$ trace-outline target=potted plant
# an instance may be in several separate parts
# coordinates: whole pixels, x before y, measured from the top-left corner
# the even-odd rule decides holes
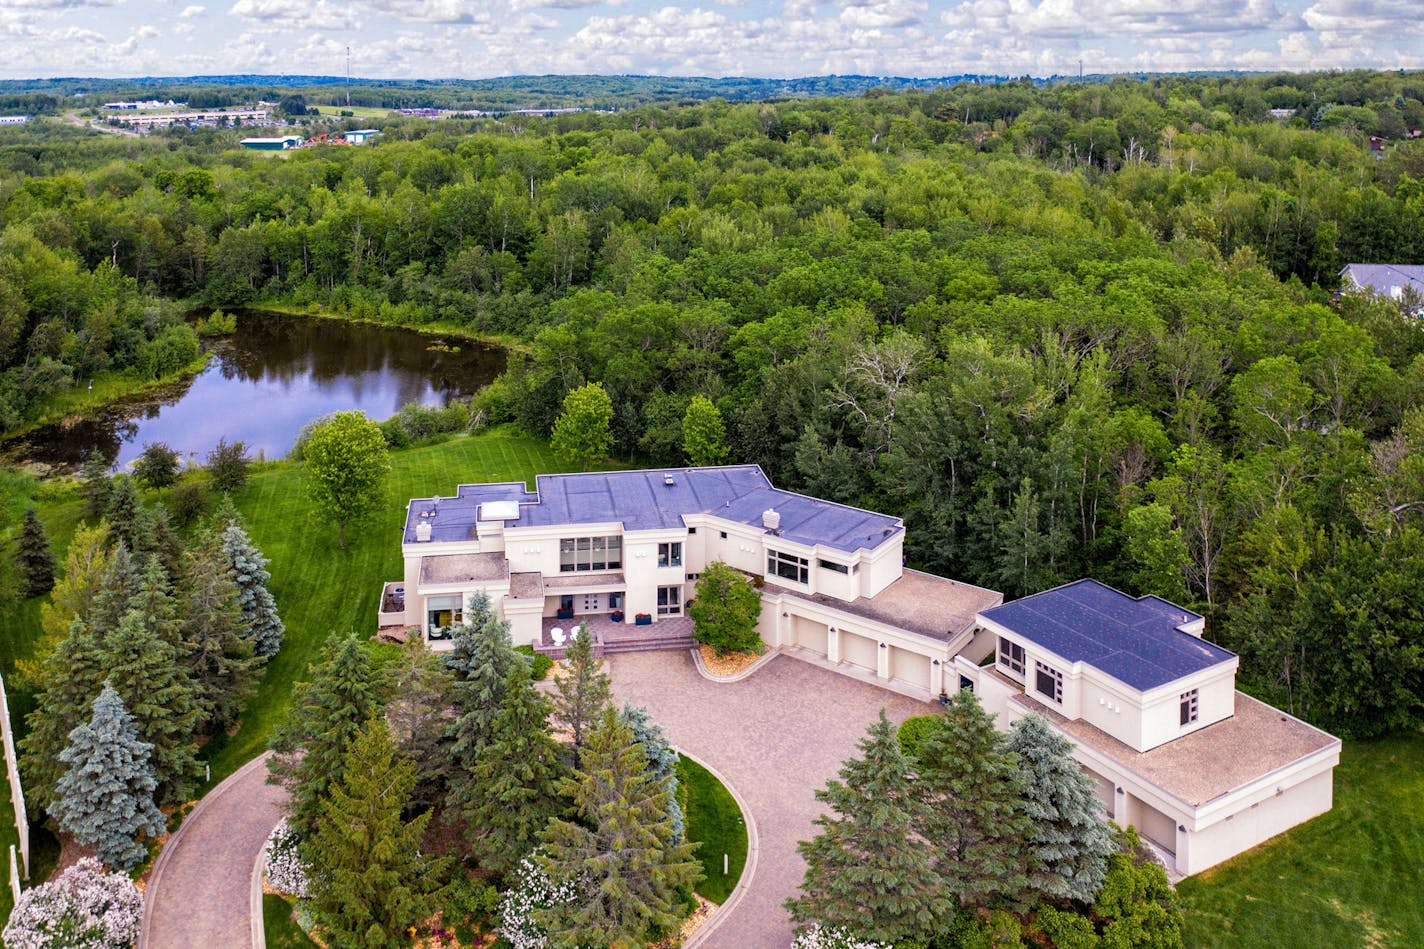
[[[611,620],[616,623],[622,623],[624,620],[624,612],[620,609],[616,609],[611,612],[610,617]]]
[[[644,626],[651,625],[652,621],[651,615],[647,613],[637,613],[635,616],[635,625],[640,626]]]

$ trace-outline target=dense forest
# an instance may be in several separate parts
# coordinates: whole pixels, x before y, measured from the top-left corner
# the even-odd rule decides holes
[[[234,149],[234,132],[184,130],[123,139],[45,125],[0,133],[0,424],[14,426],[61,389],[112,366],[158,374],[191,359],[195,345],[176,305],[281,304],[406,325],[439,325],[517,342],[511,371],[480,398],[486,417],[548,434],[566,393],[590,380],[613,396],[615,455],[633,461],[682,462],[681,421],[693,395],[709,397],[725,417],[732,459],[760,463],[779,484],[904,515],[914,564],[1020,596],[1087,573],[1135,592],[1153,592],[1209,610],[1215,637],[1243,655],[1242,683],[1296,713],[1347,734],[1367,736],[1424,721],[1424,524],[1424,327],[1405,307],[1332,291],[1344,262],[1424,263],[1424,142],[1409,138],[1424,122],[1424,78],[1406,74],[1186,77],[1040,86],[1021,82],[833,99],[661,106],[542,119],[385,122],[378,146],[259,155]]]

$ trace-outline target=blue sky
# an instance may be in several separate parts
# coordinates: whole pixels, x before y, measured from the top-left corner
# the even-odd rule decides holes
[[[793,76],[832,73],[935,75],[969,72],[1047,75],[1076,71],[1080,57],[1088,71],[1220,69],[1424,68],[1424,0],[825,0],[700,0],[686,4],[646,0],[100,0],[0,0],[0,28],[9,38],[0,48],[0,75],[7,78],[64,75],[117,76],[234,73],[342,74],[346,45],[351,45],[353,74],[369,77],[488,77],[521,73],[639,73],[685,75]]]

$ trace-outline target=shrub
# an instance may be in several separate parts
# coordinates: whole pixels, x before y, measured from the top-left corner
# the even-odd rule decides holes
[[[208,507],[208,493],[206,487],[200,482],[188,481],[177,486],[171,493],[169,500],[169,507],[177,523],[182,526],[187,527],[206,514]]]
[[[24,891],[15,906],[3,931],[4,944],[11,949],[125,949],[132,946],[138,937],[143,913],[142,895],[125,875],[105,872],[97,860],[85,856],[54,880]]]
[[[1044,906],[1037,911],[1037,926],[1057,949],[1095,949],[1099,944],[1100,940],[1091,921],[1085,917],[1078,914]]]
[[[535,851],[521,861],[513,883],[500,904],[500,936],[514,949],[544,949],[548,944],[548,935],[536,920],[537,911],[572,902],[577,898],[576,886],[569,880],[555,886],[541,867],[538,858],[540,851]]]
[[[300,838],[284,817],[276,825],[264,846],[264,852],[267,862],[267,882],[276,890],[286,895],[304,900],[308,893],[308,868],[299,855]]]
[[[140,457],[134,462],[132,471],[134,478],[156,489],[167,487],[176,482],[180,465],[178,453],[162,442],[147,443]]]
[[[527,644],[515,647],[515,651],[526,657],[528,662],[531,681],[543,681],[553,665],[553,660],[546,655],[535,652],[533,646]]]
[[[207,465],[212,485],[215,490],[226,493],[236,492],[247,480],[250,462],[245,445],[241,442],[228,443],[225,438],[221,438],[207,456]]]
[[[907,756],[916,757],[923,739],[935,728],[936,722],[940,716],[934,715],[925,715],[908,718],[900,725],[897,733],[899,742],[902,750]]]
[[[818,925],[811,925],[797,934],[791,945],[791,949],[893,949],[882,943],[860,939],[841,927],[822,927]]]
[[[198,336],[203,337],[230,335],[235,332],[237,319],[236,314],[226,314],[220,309],[214,309],[207,317],[199,319],[194,325],[194,329]]]

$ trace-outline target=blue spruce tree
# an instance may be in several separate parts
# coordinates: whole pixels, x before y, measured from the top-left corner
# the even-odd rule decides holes
[[[143,860],[147,849],[135,839],[141,834],[153,836],[163,831],[164,821],[153,800],[158,783],[149,757],[154,746],[138,739],[137,724],[114,689],[106,685],[94,703],[92,719],[70,731],[70,744],[58,757],[68,768],[56,786],[56,799],[52,811],[62,830],[72,833],[80,843],[93,846],[100,861],[112,869],[127,871]]]
[[[265,660],[278,652],[286,629],[277,612],[275,601],[267,587],[270,575],[266,568],[268,561],[251,541],[243,528],[236,523],[231,523],[222,531],[221,538],[223,553],[231,567],[238,590],[238,597],[248,638],[252,639],[255,654]]]
[[[684,815],[678,799],[678,782],[676,767],[679,757],[668,741],[663,728],[654,721],[646,707],[625,704],[619,715],[631,729],[635,739],[641,744],[648,758],[650,772],[659,780],[666,780],[669,793],[668,815],[672,825],[674,841],[680,844],[684,838]]]

